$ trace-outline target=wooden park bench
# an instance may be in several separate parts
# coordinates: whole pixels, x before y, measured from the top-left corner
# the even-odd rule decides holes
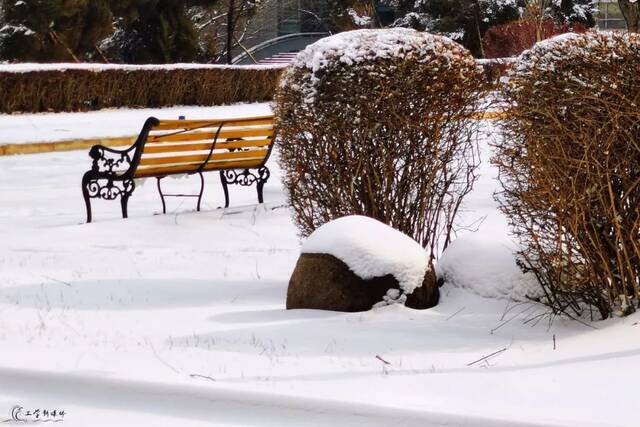
[[[87,222],[92,222],[91,198],[114,200],[120,197],[123,218],[127,218],[127,203],[135,188],[135,178],[156,178],[164,213],[166,213],[165,197],[197,197],[197,208],[199,212],[204,188],[203,172],[219,171],[225,198],[225,207],[229,206],[228,184],[247,186],[257,183],[258,202],[263,203],[263,188],[271,173],[265,165],[271,153],[275,136],[273,115],[244,118],[201,120],[159,120],[153,117],[147,119],[137,139],[131,147],[120,151],[97,144],[89,150],[89,156],[93,159],[92,168],[82,177],[82,190],[87,212]],[[199,194],[163,194],[161,186],[162,177],[183,174],[199,174],[201,184]]]

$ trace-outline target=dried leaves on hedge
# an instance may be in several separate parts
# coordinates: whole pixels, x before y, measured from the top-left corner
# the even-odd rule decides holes
[[[6,113],[21,112],[74,111],[86,111],[107,108],[130,107],[159,107],[177,105],[218,105],[239,102],[260,102],[272,99],[282,70],[275,68],[222,68],[124,69],[84,70],[73,69],[61,70],[43,70],[24,72],[0,72],[0,112]]]
[[[588,33],[580,35],[565,36],[541,43],[524,53],[504,92],[513,105],[511,118],[504,122],[505,138],[499,145],[495,161],[500,169],[500,179],[504,190],[499,196],[502,207],[523,247],[519,255],[521,266],[536,275],[546,294],[546,301],[555,311],[578,315],[591,312],[592,307],[603,319],[614,313],[628,314],[637,308],[640,285],[640,36],[609,33]]]
[[[472,188],[478,163],[475,122],[470,118],[476,111],[482,77],[470,52],[449,39],[406,29],[362,30],[343,33],[321,40],[300,53],[284,77],[276,97],[280,159],[295,221],[305,236],[327,221],[346,215],[357,214],[373,217],[413,237],[431,252],[432,261],[436,256],[438,243],[446,245],[455,217],[463,198]]]

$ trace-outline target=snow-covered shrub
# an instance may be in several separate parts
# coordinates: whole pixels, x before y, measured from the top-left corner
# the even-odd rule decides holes
[[[615,313],[627,314],[636,310],[640,286],[640,36],[596,32],[561,36],[542,42],[523,54],[504,92],[512,105],[511,116],[504,123],[505,138],[498,145],[495,161],[499,167],[503,192],[498,196],[502,208],[522,246],[519,256],[520,267],[535,274],[545,293],[545,300],[555,311],[580,315],[595,308],[603,319]]]
[[[276,115],[278,120],[280,161],[295,220],[303,235],[308,235],[318,227],[335,218],[355,214],[373,217],[411,236],[431,251],[431,259],[435,258],[439,239],[447,240],[460,204],[473,185],[477,165],[476,122],[472,119],[481,89],[482,75],[469,51],[449,39],[407,29],[396,28],[391,30],[361,30],[342,33],[319,41],[301,52],[285,74],[276,97]]]

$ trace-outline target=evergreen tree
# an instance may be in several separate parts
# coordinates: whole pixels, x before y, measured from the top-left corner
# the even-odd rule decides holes
[[[260,0],[110,0],[111,8],[116,18],[116,32],[101,45],[109,56],[120,62],[141,63],[191,62],[198,60],[209,62],[223,58],[228,62],[232,59],[232,48],[241,45],[247,21],[257,11]]]
[[[107,0],[4,0],[2,23],[0,31],[0,58],[11,60],[30,61],[73,61],[82,59],[95,52],[96,43],[111,32],[112,17]]]
[[[483,35],[490,27],[502,24],[532,15],[541,22],[547,19],[551,19],[561,22],[580,22],[588,26],[593,26],[595,9],[592,0],[433,0],[388,0],[397,7],[399,16],[395,26],[407,26],[443,34],[461,42],[477,56],[484,57],[481,40]]]
[[[192,62],[197,54],[197,36],[192,23],[186,15],[187,2],[183,0],[111,0],[111,9],[116,17],[116,31],[111,37],[102,43],[102,47],[108,56],[119,62],[136,63]]]
[[[561,0],[560,2],[547,0],[550,1],[550,5],[548,6],[551,10],[551,14],[554,19],[560,22],[566,22],[570,23],[579,22],[591,28],[595,24],[595,15],[597,12],[597,7],[594,0]]]
[[[419,29],[424,29],[445,35],[460,42],[469,49],[477,56],[483,56],[481,41],[482,36],[487,29],[494,25],[498,25],[518,18],[521,13],[516,0],[398,0],[397,5],[400,16],[394,25],[401,26],[409,26]]]
[[[230,63],[236,54],[247,49],[245,44],[256,32],[259,28],[250,29],[250,25],[254,16],[258,13],[271,14],[278,14],[277,10],[268,10],[269,5],[273,8],[274,4],[263,4],[262,0],[222,0],[212,5],[193,6],[188,9],[188,13],[194,23],[198,33],[200,56],[199,60],[206,62],[225,62]]]

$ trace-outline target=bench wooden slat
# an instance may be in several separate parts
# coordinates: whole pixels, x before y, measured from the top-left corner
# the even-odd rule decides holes
[[[120,192],[114,195],[120,197],[123,218],[127,217],[127,205],[130,195],[134,190],[133,179],[156,177],[164,213],[166,213],[165,197],[198,197],[197,210],[200,210],[205,181],[201,172],[230,170],[236,169],[245,171],[236,176],[221,174],[220,181],[224,190],[225,208],[229,206],[229,193],[227,187],[232,184],[256,185],[259,204],[263,202],[263,188],[270,176],[269,169],[265,164],[272,150],[276,132],[273,114],[263,116],[240,118],[196,120],[168,120],[160,121],[154,117],[148,117],[139,136],[131,146],[122,150],[115,150],[95,144],[88,153],[93,160],[92,168],[82,176],[82,192],[87,212],[87,222],[92,222],[91,198],[115,199],[110,187],[116,181],[121,183]],[[161,179],[171,175],[199,173],[201,181],[199,194],[162,194]],[[129,161],[114,163],[109,157],[113,154]],[[101,163],[107,164],[102,168]]]
[[[193,131],[186,133],[151,135],[148,137],[147,144],[151,143],[182,142],[212,140],[216,137],[216,131]],[[219,139],[254,137],[258,137],[262,136],[267,137],[272,137],[274,133],[273,126],[258,128],[249,128],[223,129],[218,136]]]
[[[207,151],[211,149],[212,142],[207,143],[189,144],[168,144],[146,145],[143,154],[153,154],[177,152]],[[229,141],[218,142],[216,145],[216,149],[235,149],[240,148],[263,147],[268,146],[272,143],[272,139],[257,139],[255,140]]]
[[[170,175],[196,172],[198,169],[200,164],[195,164],[191,165],[184,165],[161,167],[154,167],[140,168],[136,171],[135,178],[139,178]],[[254,168],[258,167],[263,163],[263,158],[261,159],[251,159],[239,161],[221,161],[209,164],[204,169],[204,171],[217,170]]]
[[[188,163],[198,162],[201,164],[205,162],[209,156],[205,154],[173,156],[153,157],[149,157],[141,159],[140,166]],[[263,158],[267,155],[268,151],[267,149],[258,149],[260,150],[238,151],[234,152],[214,153],[210,158],[209,162],[220,160],[234,160],[250,158],[257,158],[261,156]]]
[[[248,118],[231,118],[226,120],[222,119],[212,120],[161,120],[159,125],[153,127],[153,130],[187,130],[208,127],[218,126],[224,123],[224,126],[249,126],[268,125],[273,124],[273,115],[268,116],[260,116]]]
[[[199,164],[193,164],[189,165],[185,165],[166,167],[158,167],[138,168],[135,174],[135,178],[153,177],[170,175],[175,174],[183,174],[196,172],[199,168]]]

